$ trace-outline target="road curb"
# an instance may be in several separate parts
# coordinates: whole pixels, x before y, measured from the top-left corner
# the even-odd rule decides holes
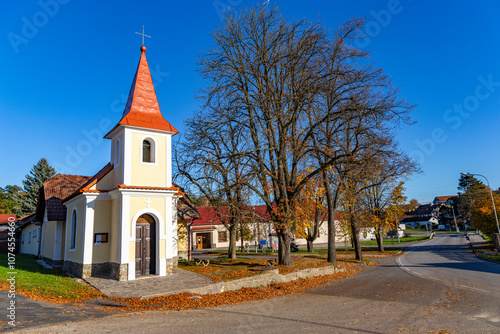
[[[500,262],[498,261],[493,260],[485,258],[482,257],[478,255],[478,254],[474,248],[472,243],[469,237],[467,235],[466,237],[467,241],[469,242],[469,246],[472,250],[475,256],[476,257],[482,260],[490,262],[497,264],[500,264]]]
[[[249,287],[259,287],[288,282],[300,279],[321,276],[330,275],[345,271],[345,268],[341,268],[332,266],[323,266],[325,267],[311,268],[301,270],[287,274],[279,274],[278,269],[272,270],[271,272],[249,277],[242,278],[236,280],[219,282],[202,287],[173,291],[167,294],[155,294],[143,295],[138,299],[148,299],[168,295],[173,295],[183,293],[191,293],[199,295],[210,294],[216,294],[228,291],[234,291]]]

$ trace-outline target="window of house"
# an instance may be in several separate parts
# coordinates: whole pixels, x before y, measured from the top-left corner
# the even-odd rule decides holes
[[[31,241],[31,234],[32,234],[30,230],[28,237],[28,242],[30,245]]]
[[[21,243],[24,244],[25,234],[25,233],[22,234]]]
[[[37,233],[38,229],[36,228],[33,232],[33,238],[36,238],[37,237]]]
[[[221,242],[226,242],[227,240],[227,231],[218,231],[218,241]]]
[[[77,214],[75,209],[72,214],[71,225],[71,230],[70,245],[70,249],[75,249],[76,247],[76,238],[77,220]]]

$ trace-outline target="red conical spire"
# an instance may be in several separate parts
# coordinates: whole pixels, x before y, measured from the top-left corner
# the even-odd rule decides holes
[[[177,133],[179,132],[162,116],[155,91],[148,64],[145,55],[146,48],[144,45],[140,47],[141,55],[137,69],[129,94],[122,118],[118,124],[128,125]]]

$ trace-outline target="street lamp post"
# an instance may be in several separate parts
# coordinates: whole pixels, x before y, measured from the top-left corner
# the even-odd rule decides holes
[[[468,175],[472,176],[474,175],[483,177],[487,182],[491,197],[496,223],[499,234],[500,236],[500,226],[498,220],[498,218],[495,205],[492,190],[489,181],[485,176],[481,174],[465,173],[460,173],[465,176]]]
[[[454,220],[455,225],[456,229],[456,231],[458,234],[459,230],[455,214],[453,204],[452,205],[452,209]],[[451,232],[451,228],[450,226],[450,230]]]

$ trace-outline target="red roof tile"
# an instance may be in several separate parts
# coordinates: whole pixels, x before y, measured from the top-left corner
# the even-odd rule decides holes
[[[44,214],[46,208],[47,210],[47,219],[52,221],[59,220],[66,220],[66,208],[63,204],[63,200],[65,199],[83,186],[83,185],[92,178],[88,176],[58,174],[48,181],[44,183],[40,190],[35,217],[35,221],[42,221]]]
[[[198,225],[196,226],[192,225],[191,228],[191,230],[195,231],[206,230],[214,230],[217,228],[214,226]]]
[[[219,225],[223,223],[218,217],[213,207],[198,207],[196,208],[201,217],[201,218],[194,221],[192,225],[194,226],[213,225]],[[247,207],[248,211],[255,210],[255,221],[259,223],[270,223],[270,217],[267,211],[267,207],[264,205],[257,206],[251,206]],[[223,221],[228,222],[230,217],[229,210],[229,206],[219,206],[218,209]],[[340,220],[340,214],[336,212],[335,216],[335,220]]]
[[[447,201],[451,198],[459,197],[456,195],[451,195],[449,196],[436,196],[436,199],[442,202],[446,202]]]
[[[120,125],[128,125],[151,129],[161,130],[175,133],[179,133],[162,115],[158,102],[154,86],[145,54],[146,48],[142,46],[140,60],[137,69],[129,94],[122,118],[118,124],[110,132]]]
[[[17,220],[17,216],[14,214],[0,214],[0,224],[7,224],[9,222],[9,218],[14,218],[14,222],[18,221]]]
[[[86,192],[101,192],[97,190],[90,190],[89,188],[96,184],[99,181],[111,171],[114,167],[114,165],[110,163],[109,163],[101,169],[97,174],[92,177],[89,177],[90,179],[74,192],[70,195],[63,199],[63,202],[68,200],[76,196],[81,193]]]
[[[219,219],[215,210],[213,207],[198,207],[196,208],[200,215],[201,218],[194,221],[192,225],[194,226],[207,225],[219,225],[224,223]],[[255,209],[255,218],[257,222],[268,222],[270,218],[267,212],[266,206],[262,205],[260,206],[251,206],[247,207],[248,211]],[[218,206],[218,211],[221,216],[223,221],[228,222],[230,217],[229,210],[229,206]]]

